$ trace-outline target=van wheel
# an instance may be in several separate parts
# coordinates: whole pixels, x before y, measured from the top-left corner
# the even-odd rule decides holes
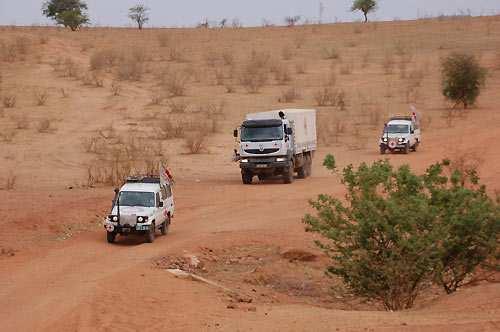
[[[165,220],[160,229],[162,235],[167,235],[169,230],[170,220],[170,216],[167,216],[166,220]]]
[[[420,143],[416,142],[412,149],[414,152],[417,152],[417,149],[419,144]]]
[[[116,232],[107,232],[107,242],[110,243],[114,243],[116,238]]]
[[[293,163],[289,168],[284,171],[283,178],[285,184],[289,184],[293,182],[294,178],[294,168]]]
[[[154,223],[153,223],[150,228],[149,231],[146,232],[146,234],[145,238],[147,243],[153,243],[155,239],[155,227]]]
[[[252,184],[253,176],[253,174],[249,172],[242,172],[242,180],[243,184]]]

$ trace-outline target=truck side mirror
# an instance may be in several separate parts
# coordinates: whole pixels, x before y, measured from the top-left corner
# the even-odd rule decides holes
[[[410,133],[413,134],[415,133],[415,130],[413,129],[411,129]]]
[[[293,129],[289,127],[287,127],[286,130],[286,134],[288,135],[292,135],[293,133]]]
[[[238,131],[236,128],[233,132],[233,137],[236,138],[238,137]]]

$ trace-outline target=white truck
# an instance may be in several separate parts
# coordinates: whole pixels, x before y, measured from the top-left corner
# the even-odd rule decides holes
[[[104,225],[107,235],[107,242],[114,243],[117,235],[126,236],[132,234],[139,234],[145,236],[146,242],[150,243],[154,242],[156,230],[160,230],[164,236],[168,233],[170,223],[174,215],[174,200],[171,181],[166,181],[160,174],[160,177],[143,176],[141,177],[130,177],[120,189],[115,189],[115,197],[113,201],[113,205],[110,213],[104,221]]]
[[[240,165],[242,180],[243,184],[251,184],[255,175],[261,181],[274,176],[282,176],[284,183],[293,183],[295,171],[300,179],[312,175],[312,162],[317,145],[316,122],[316,109],[285,109],[280,110],[249,114],[238,129],[234,130],[234,137],[239,140],[234,154]]]
[[[379,141],[380,153],[384,154],[388,151],[392,152],[397,151],[401,151],[407,155],[411,150],[416,151],[421,141],[421,135],[419,122],[416,113],[409,116],[394,116],[385,124],[382,136]]]

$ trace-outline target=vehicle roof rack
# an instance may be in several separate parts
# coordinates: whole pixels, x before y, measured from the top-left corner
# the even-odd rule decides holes
[[[160,183],[160,178],[159,176],[145,175],[143,176],[133,176],[127,177],[126,182],[127,183]]]
[[[390,121],[395,120],[405,120],[412,121],[415,119],[411,116],[392,116],[390,119]]]

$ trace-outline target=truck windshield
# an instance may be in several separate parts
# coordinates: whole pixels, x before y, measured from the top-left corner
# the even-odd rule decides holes
[[[124,191],[120,193],[119,200],[120,206],[129,206],[150,207],[155,207],[155,198],[154,193],[150,192],[140,192]]]
[[[408,125],[396,124],[390,124],[386,126],[384,133],[394,134],[398,134],[409,133],[409,127]]]
[[[246,142],[255,142],[268,141],[283,140],[283,126],[274,126],[272,127],[241,127],[241,141]]]

